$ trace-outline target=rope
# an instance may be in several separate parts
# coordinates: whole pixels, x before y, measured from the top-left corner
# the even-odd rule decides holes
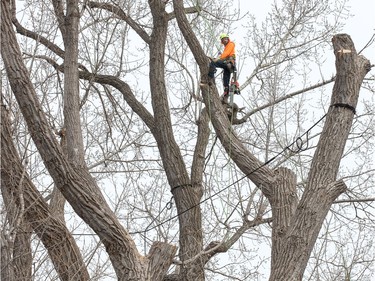
[[[172,208],[173,204],[173,196],[171,196],[170,200],[159,213],[149,224],[145,229],[143,232],[144,233],[143,238],[144,236],[144,250],[146,254],[146,250],[147,244],[146,246],[147,232],[152,229],[149,229],[149,228],[154,222],[161,214],[165,209],[171,210],[170,209]],[[153,229],[155,228],[151,228]]]
[[[287,150],[292,151],[296,153],[308,149],[303,147],[302,143],[302,136],[308,136],[309,132],[316,126],[325,118],[327,114],[324,114],[316,123],[312,125],[309,129],[290,144],[283,149],[283,150],[267,161],[247,174],[238,179],[222,189],[214,193],[198,203],[175,215],[168,219],[158,224],[151,228],[148,227],[155,221],[155,219],[150,223],[144,231],[130,232],[131,235],[136,234],[142,234],[157,228],[168,222],[172,221],[173,219],[177,218],[183,214],[204,203],[226,190],[249,176],[272,162],[281,155]],[[161,213],[166,207],[168,204],[172,205],[173,195],[170,200],[160,213],[156,216],[159,217]],[[297,145],[297,150],[293,150],[290,148],[294,145]],[[188,186],[186,184],[174,187],[173,189],[180,187]]]

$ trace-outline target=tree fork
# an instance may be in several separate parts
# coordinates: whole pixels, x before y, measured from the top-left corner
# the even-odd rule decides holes
[[[106,202],[96,182],[91,176],[85,167],[73,167],[67,160],[49,127],[44,113],[37,98],[27,70],[23,62],[20,50],[11,22],[9,1],[1,1],[1,14],[3,21],[1,25],[1,53],[13,93],[25,119],[32,138],[42,158],[44,163],[55,183],[76,212],[97,234],[105,246],[119,280],[133,280],[140,281],[151,280],[147,274],[149,260],[139,254],[133,239],[120,223]],[[169,264],[161,267],[166,269]],[[167,251],[173,256],[172,251]],[[73,267],[68,267],[75,272]],[[170,258],[163,261],[170,261]]]
[[[306,188],[294,214],[291,219],[292,223],[283,239],[280,250],[273,260],[271,271],[270,281],[282,280],[297,281],[301,280],[311,253],[324,220],[334,200],[347,189],[343,180],[335,181],[338,171],[345,144],[350,132],[359,95],[360,87],[365,76],[370,69],[370,62],[362,56],[358,56],[350,36],[345,34],[339,34],[333,37],[332,41],[336,58],[336,68],[337,74],[331,100],[331,105],[328,111],[325,124],[313,158]]]

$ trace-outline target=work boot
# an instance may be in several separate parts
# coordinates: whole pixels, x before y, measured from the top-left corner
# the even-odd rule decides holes
[[[228,103],[229,93],[229,87],[224,87],[224,92],[221,98],[222,102],[224,103]]]
[[[229,94],[229,87],[224,87],[224,91],[223,95],[226,96]]]

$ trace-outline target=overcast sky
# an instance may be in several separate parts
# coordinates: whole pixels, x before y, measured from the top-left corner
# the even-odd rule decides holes
[[[345,24],[343,32],[350,35],[358,52],[368,43],[368,42],[375,32],[375,0],[348,0],[349,11],[352,16]],[[254,1],[244,0],[239,0],[241,13],[242,15],[247,11],[254,15],[257,19],[262,20],[270,10],[270,5],[276,0],[263,0],[255,5]],[[371,48],[363,53],[374,65],[375,61],[375,44]]]
[[[347,4],[348,12],[351,16],[344,22],[345,25],[341,33],[345,33],[350,35],[358,52],[366,45],[375,33],[375,21],[374,17],[375,5],[375,0],[348,0]],[[247,13],[249,13],[255,17],[257,21],[262,22],[271,10],[271,4],[276,1],[281,2],[281,0],[263,0],[255,5],[254,1],[244,0],[238,0],[238,2],[233,2],[236,6],[239,2],[239,6],[241,16]],[[332,48],[325,53],[326,60],[323,67],[324,71],[323,75],[324,79],[330,79],[335,73],[335,57]],[[230,36],[236,43],[239,64],[243,63],[246,65],[248,62],[241,61],[241,45],[243,47],[245,32],[241,32],[241,21],[240,21]],[[371,64],[375,64],[375,44],[361,53],[370,60]],[[310,83],[314,84],[322,80],[322,76],[317,72],[313,72],[310,77]],[[239,70],[239,83],[242,84],[246,80],[247,72]],[[219,30],[218,34],[226,31]],[[373,69],[371,73],[375,73]],[[237,100],[241,103],[241,99]]]
[[[349,1],[351,13],[354,14],[352,18],[348,20],[344,29],[344,32],[350,35],[356,47],[357,51],[360,51],[368,42],[368,41],[375,32],[375,19],[374,15],[375,11],[375,0],[351,0]],[[375,46],[373,45],[370,49],[365,51],[364,54],[371,62],[373,65],[375,62]]]

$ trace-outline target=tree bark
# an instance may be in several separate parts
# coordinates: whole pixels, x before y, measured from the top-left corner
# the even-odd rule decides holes
[[[78,4],[78,0],[68,0],[66,4],[66,15],[64,21],[64,29],[61,29],[65,48],[64,65],[64,111],[64,123],[66,130],[67,152],[69,161],[74,165],[81,166],[85,166],[84,157],[84,152],[82,134],[80,119],[80,107],[79,86],[78,63],[78,48],[79,26],[80,17]]]
[[[14,272],[15,268],[12,265],[12,253],[13,247],[9,242],[7,235],[2,231],[0,234],[0,265],[0,276],[1,280],[14,281],[15,281],[15,277]]]
[[[87,271],[78,247],[65,225],[59,220],[55,219],[49,211],[47,205],[31,181],[24,169],[12,141],[12,137],[10,127],[10,121],[6,113],[4,106],[1,106],[1,167],[1,189],[3,198],[14,198],[11,201],[5,200],[6,205],[10,208],[14,206],[21,210],[21,204],[27,207],[22,215],[22,219],[28,222],[33,230],[38,236],[46,248],[58,274],[62,280],[89,280],[89,275]],[[25,269],[29,268],[31,274],[31,258],[29,267],[27,267],[27,263],[16,262],[25,255],[31,255],[31,251],[26,251],[30,245],[30,232],[19,233],[14,248],[16,254],[13,258],[17,264]],[[21,271],[14,275],[18,276],[23,272]],[[20,197],[20,190],[22,193],[22,203]],[[28,275],[25,271],[22,275]]]
[[[31,280],[32,276],[32,269],[33,259],[32,255],[31,242],[32,230],[29,224],[24,218],[23,221],[18,230],[15,240],[13,254],[13,267],[15,270],[15,280]]]
[[[349,36],[344,34],[339,34],[333,38],[336,61],[337,74],[332,99],[320,140],[313,159],[306,188],[300,201],[296,198],[296,190],[295,175],[286,169],[272,170],[263,164],[249,152],[234,133],[222,107],[215,85],[206,85],[202,86],[203,97],[206,107],[210,109],[209,115],[217,135],[226,151],[241,170],[246,175],[258,186],[269,200],[272,207],[273,220],[271,281],[282,280],[301,280],[309,257],[325,217],[335,199],[346,190],[345,182],[336,179],[342,155],[351,127],[361,84],[370,67],[368,60],[357,55],[353,44]],[[207,62],[202,57],[203,53],[196,38],[188,24],[183,12],[183,0],[173,0],[177,21],[182,32],[200,67],[203,81],[207,78]]]
[[[65,212],[64,214],[66,200],[60,191],[56,186],[54,186],[51,195],[50,203],[49,204],[49,208],[52,215],[57,219],[58,219],[66,225],[65,218]],[[66,128],[62,128],[58,134],[60,138],[60,143],[62,150],[65,155],[68,155],[67,145],[66,134]]]
[[[1,25],[1,53],[12,90],[26,122],[32,138],[42,158],[45,165],[56,185],[76,212],[95,232],[100,238],[106,249],[119,280],[139,281],[150,280],[150,266],[149,259],[142,257],[137,250],[134,241],[120,223],[106,202],[97,184],[87,170],[86,166],[73,166],[67,160],[55,138],[53,132],[49,129],[47,120],[39,103],[25,66],[23,63],[21,53],[11,23],[10,1],[1,1],[1,17],[3,21]],[[168,268],[171,259],[163,259],[165,264],[162,268]],[[164,251],[169,253],[174,256],[173,251]]]
[[[298,200],[296,186],[297,188],[297,179],[295,174],[290,170],[286,168],[280,168],[276,170],[277,179],[275,183],[275,187],[272,194],[269,198],[272,210],[272,236],[271,259],[271,268],[275,261],[278,256],[284,242],[283,238],[284,238],[288,229],[291,224],[291,220],[297,206]]]
[[[14,176],[10,170],[16,167],[6,161],[7,157],[6,153],[10,153],[13,148],[9,149],[3,139],[3,133],[7,138],[10,124],[4,109],[1,104],[1,125],[0,129],[1,135],[0,137],[1,141],[0,145],[1,149],[0,156],[1,154],[1,185],[0,189],[6,213],[5,219],[7,227],[2,230],[1,235],[1,263],[2,267],[1,272],[1,280],[30,280],[32,273],[32,259],[31,240],[32,230],[25,216],[25,208],[27,208],[27,204],[25,204],[24,183],[25,170],[19,172],[18,176]],[[10,185],[6,184],[7,177],[2,178],[4,174],[11,174],[11,180],[13,184],[13,193],[6,188]]]
[[[147,275],[150,281],[162,281],[167,271],[172,263],[173,258],[175,255],[178,247],[161,242],[154,242],[150,249],[149,254],[148,274]]]
[[[334,200],[347,189],[344,182],[336,179],[345,144],[350,132],[362,82],[370,67],[369,61],[362,56],[358,56],[350,36],[343,34],[338,34],[332,39],[336,61],[336,69],[337,73],[330,106],[319,142],[313,158],[306,188],[291,220],[291,225],[288,229],[276,256],[272,258],[274,262],[271,268],[270,281],[285,280],[298,281],[302,279],[308,260],[324,220]]]
[[[164,59],[165,55],[165,44],[167,35],[168,21],[169,17],[165,10],[165,3],[162,1],[149,1],[150,6],[153,17],[153,28],[150,43],[150,79],[152,99],[152,103],[156,127],[154,135],[158,145],[163,164],[176,204],[179,222],[179,240],[180,244],[179,257],[182,263],[187,260],[199,254],[203,248],[203,238],[201,220],[201,210],[199,204],[201,198],[203,194],[201,183],[196,184],[192,184],[190,180],[179,148],[174,138],[170,116],[169,108],[165,83],[164,71],[165,63]],[[198,281],[204,279],[204,265],[198,261],[181,267],[179,279],[187,281],[192,280]]]

